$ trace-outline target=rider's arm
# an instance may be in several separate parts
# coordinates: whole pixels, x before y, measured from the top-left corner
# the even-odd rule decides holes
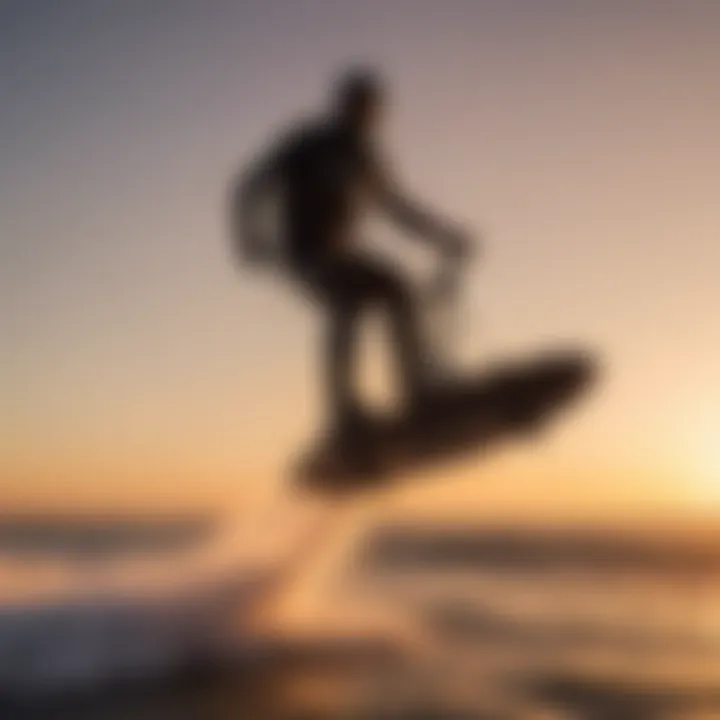
[[[385,163],[380,162],[376,157],[368,163],[371,190],[378,205],[395,223],[414,235],[429,240],[451,254],[465,254],[468,249],[464,234],[455,226],[442,220],[405,194]]]

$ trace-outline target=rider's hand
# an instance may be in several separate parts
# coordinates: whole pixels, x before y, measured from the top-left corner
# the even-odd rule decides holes
[[[443,251],[447,258],[456,261],[461,261],[470,259],[474,254],[475,248],[469,233],[462,229],[454,228],[443,233],[441,241]]]

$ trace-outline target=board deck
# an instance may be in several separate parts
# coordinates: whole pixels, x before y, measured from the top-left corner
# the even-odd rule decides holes
[[[341,492],[389,485],[405,473],[416,469],[433,467],[468,458],[503,440],[532,437],[545,427],[550,420],[587,390],[596,376],[596,365],[586,353],[549,353],[525,362],[505,363],[446,387],[420,422],[409,416],[387,417],[380,419],[363,447],[371,464],[353,462],[337,445],[322,438],[299,463],[295,478],[301,489],[315,493]]]

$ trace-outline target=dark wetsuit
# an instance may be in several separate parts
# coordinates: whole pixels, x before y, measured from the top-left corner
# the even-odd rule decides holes
[[[285,248],[289,262],[298,269],[310,268],[326,262],[334,255],[343,251],[342,245],[350,242],[349,232],[356,219],[358,201],[354,194],[370,171],[368,155],[351,136],[332,126],[319,125],[302,129],[284,142],[278,159],[283,185],[283,201],[282,220]]]
[[[408,286],[393,267],[359,253],[353,246],[356,221],[365,199],[372,199],[381,182],[374,156],[350,133],[331,123],[307,126],[289,135],[274,150],[270,162],[274,176],[280,180],[282,202],[281,219],[283,255],[293,274],[310,293],[328,311],[329,327],[327,346],[330,412],[337,419],[352,417],[356,405],[352,385],[354,348],[353,343],[362,311],[378,304],[386,311],[390,319],[400,377],[406,396],[413,397],[422,383],[423,355],[414,303]]]

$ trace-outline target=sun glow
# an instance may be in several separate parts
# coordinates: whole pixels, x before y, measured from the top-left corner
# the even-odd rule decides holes
[[[716,421],[709,421],[694,430],[689,444],[690,472],[693,479],[693,484],[702,496],[703,500],[714,503],[720,503],[720,419]]]

